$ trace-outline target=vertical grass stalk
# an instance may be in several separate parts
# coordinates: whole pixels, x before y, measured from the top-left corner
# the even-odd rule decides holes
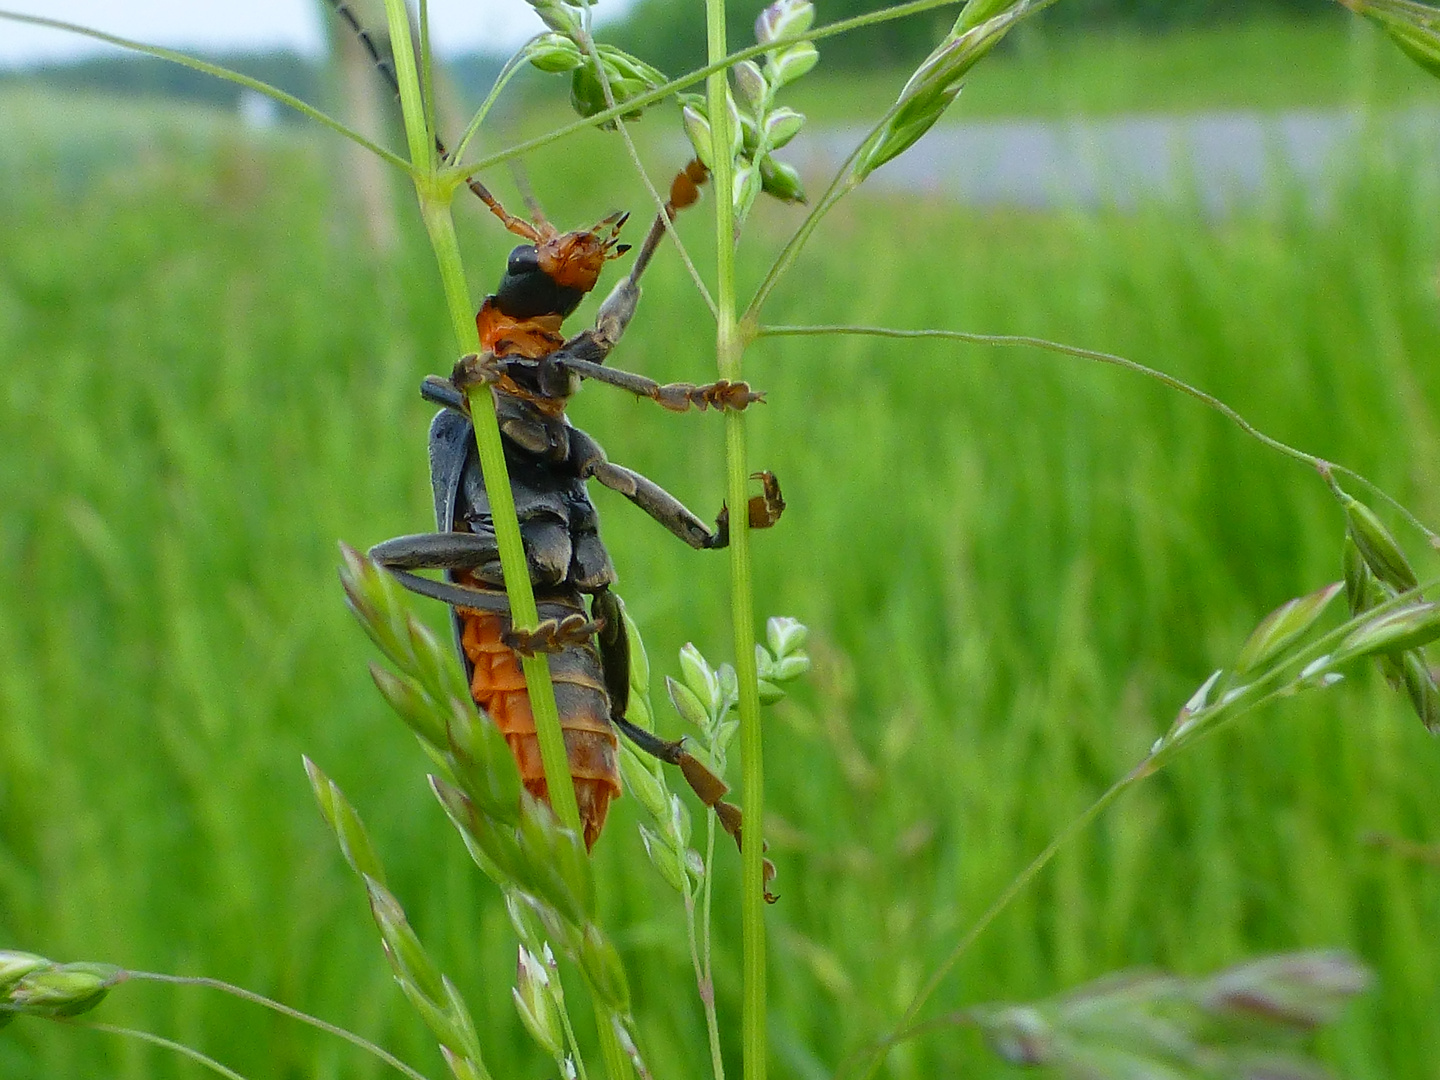
[[[450,201],[460,180],[438,179],[432,133],[428,127],[404,0],[385,0],[409,148],[416,170],[416,188],[425,225],[435,253],[457,342],[461,352],[479,351],[479,339],[450,210]],[[470,391],[469,402],[486,489],[489,494],[512,621],[517,628],[534,628],[539,620],[514,506],[492,395],[487,386]],[[560,821],[579,836],[581,826],[547,661],[543,656],[521,658],[531,703],[551,804]]]
[[[749,555],[746,447],[743,411],[725,413],[726,483],[730,522],[731,604],[735,663],[738,680],[742,759],[742,808],[746,841],[742,856],[743,1005],[742,1010],[743,1077],[747,1080],[764,1080],[766,1073],[765,956],[763,856],[763,781],[761,732],[753,623],[753,593]],[[736,320],[733,168],[727,72],[723,67],[708,76],[707,85],[715,191],[717,254],[717,364],[720,378],[740,381],[745,341]],[[706,0],[708,59],[712,65],[726,57],[725,0]]]

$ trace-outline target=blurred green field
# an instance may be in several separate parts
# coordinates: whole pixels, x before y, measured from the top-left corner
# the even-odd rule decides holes
[[[1370,25],[1337,11],[1330,17],[1295,19],[1263,17],[1158,34],[1136,30],[1074,31],[1027,24],[998,53],[976,69],[947,120],[999,117],[1061,117],[1197,110],[1319,108],[1414,104],[1434,101],[1432,81]],[[829,70],[822,63],[814,76],[795,84],[795,107],[818,120],[840,122],[878,116],[893,100],[909,72],[865,75]]]
[[[369,685],[370,646],[345,611],[334,574],[337,539],[363,546],[429,522],[420,376],[449,368],[453,352],[432,259],[398,195],[402,245],[387,259],[368,248],[329,137],[252,134],[183,112],[105,143],[95,102],[15,97],[0,109],[0,858],[0,946],[232,980],[373,1036],[436,1077],[444,1068],[386,972],[364,902],[313,808],[299,759],[306,752],[342,785],[364,815],[414,924],[471,1001],[496,1076],[548,1075],[508,1000],[515,953],[503,910],[423,787],[424,758]],[[775,1074],[818,1079],[895,1017],[960,934],[1045,842],[1143,753],[1191,691],[1274,605],[1338,577],[1342,516],[1315,476],[1264,451],[1213,414],[1133,377],[1035,353],[857,339],[757,344],[746,372],[770,397],[751,422],[753,462],[781,475],[790,507],[780,529],[756,539],[757,613],[795,615],[813,627],[814,677],[767,721],[768,830],[782,901],[769,912]],[[1182,207],[1093,216],[966,210],[918,199],[856,201],[830,219],[767,313],[771,322],[854,322],[1036,334],[1119,352],[1203,385],[1277,437],[1367,473],[1432,523],[1440,519],[1440,193],[1432,171],[1358,161],[1320,213],[1285,182],[1243,215],[1208,223]],[[1345,945],[1375,967],[1380,984],[1322,1039],[1326,1059],[1346,1078],[1433,1078],[1440,1055],[1440,871],[1364,844],[1365,833],[1440,841],[1440,749],[1378,679],[1363,672],[1337,689],[1249,717],[1119,803],[1013,906],[944,985],[930,1010],[1052,993],[1124,965],[1204,971],[1265,950]],[[629,799],[619,802],[596,856],[608,922],[626,955],[650,1062],[659,1077],[703,1075],[705,1052],[678,904],[643,856]],[[335,1041],[205,992],[136,985],[117,991],[96,1017],[181,1038],[254,1077],[380,1077],[382,1068]],[[597,491],[607,539],[658,674],[687,639],[720,661],[729,646],[724,562],[680,546],[622,500]],[[675,416],[593,386],[571,412],[621,462],[647,473],[704,513],[719,506],[721,433],[714,415]],[[199,1071],[137,1044],[22,1019],[0,1034],[0,1075],[17,1080],[191,1077]],[[671,252],[662,253],[617,362],[661,379],[704,380],[713,367],[710,323]],[[645,198],[612,141],[591,132],[529,164],[536,189],[555,220],[586,221]],[[720,853],[717,992],[731,1065],[739,1064],[738,858]],[[891,1077],[1006,1076],[971,1033],[930,1035],[891,1054]],[[477,295],[491,284],[509,242],[478,209],[460,214]],[[766,208],[752,221],[741,274],[756,281],[794,216]],[[681,225],[703,267],[711,229],[700,214]]]

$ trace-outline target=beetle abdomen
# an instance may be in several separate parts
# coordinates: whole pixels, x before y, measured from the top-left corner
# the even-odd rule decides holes
[[[611,800],[620,794],[617,735],[609,720],[610,705],[604,684],[599,656],[593,644],[569,647],[550,657],[552,680],[587,848],[591,848],[602,830]],[[526,789],[535,797],[549,801],[532,710],[518,657],[501,639],[510,624],[509,614],[460,608],[456,612],[461,622],[461,646],[472,667],[471,692],[478,705],[492,718],[510,746]],[[574,603],[540,601],[540,618],[562,618],[582,609],[577,595]]]

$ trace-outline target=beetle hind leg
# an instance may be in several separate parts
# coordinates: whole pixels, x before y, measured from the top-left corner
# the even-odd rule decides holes
[[[629,698],[629,644],[620,601],[607,589],[596,593],[592,602],[592,617],[602,623],[598,637],[605,683],[611,702],[611,722],[639,750],[661,761],[678,767],[691,789],[705,806],[714,811],[723,828],[743,851],[742,815],[738,807],[724,800],[729,788],[710,768],[686,750],[682,740],[668,741],[624,718]],[[768,890],[775,873],[775,866],[766,858],[763,881],[766,902],[774,902],[777,898]]]

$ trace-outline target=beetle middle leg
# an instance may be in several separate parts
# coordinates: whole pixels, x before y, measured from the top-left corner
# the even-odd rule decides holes
[[[579,429],[570,429],[570,460],[582,478],[594,478],[603,485],[623,495],[690,546],[699,550],[725,548],[729,542],[729,507],[722,507],[714,528],[708,526],[671,493],[639,473],[609,461],[596,439]],[[772,473],[765,472],[752,475],[763,482],[763,494],[751,498],[747,507],[748,522],[752,529],[769,528],[778,521],[785,507],[778,482]]]

